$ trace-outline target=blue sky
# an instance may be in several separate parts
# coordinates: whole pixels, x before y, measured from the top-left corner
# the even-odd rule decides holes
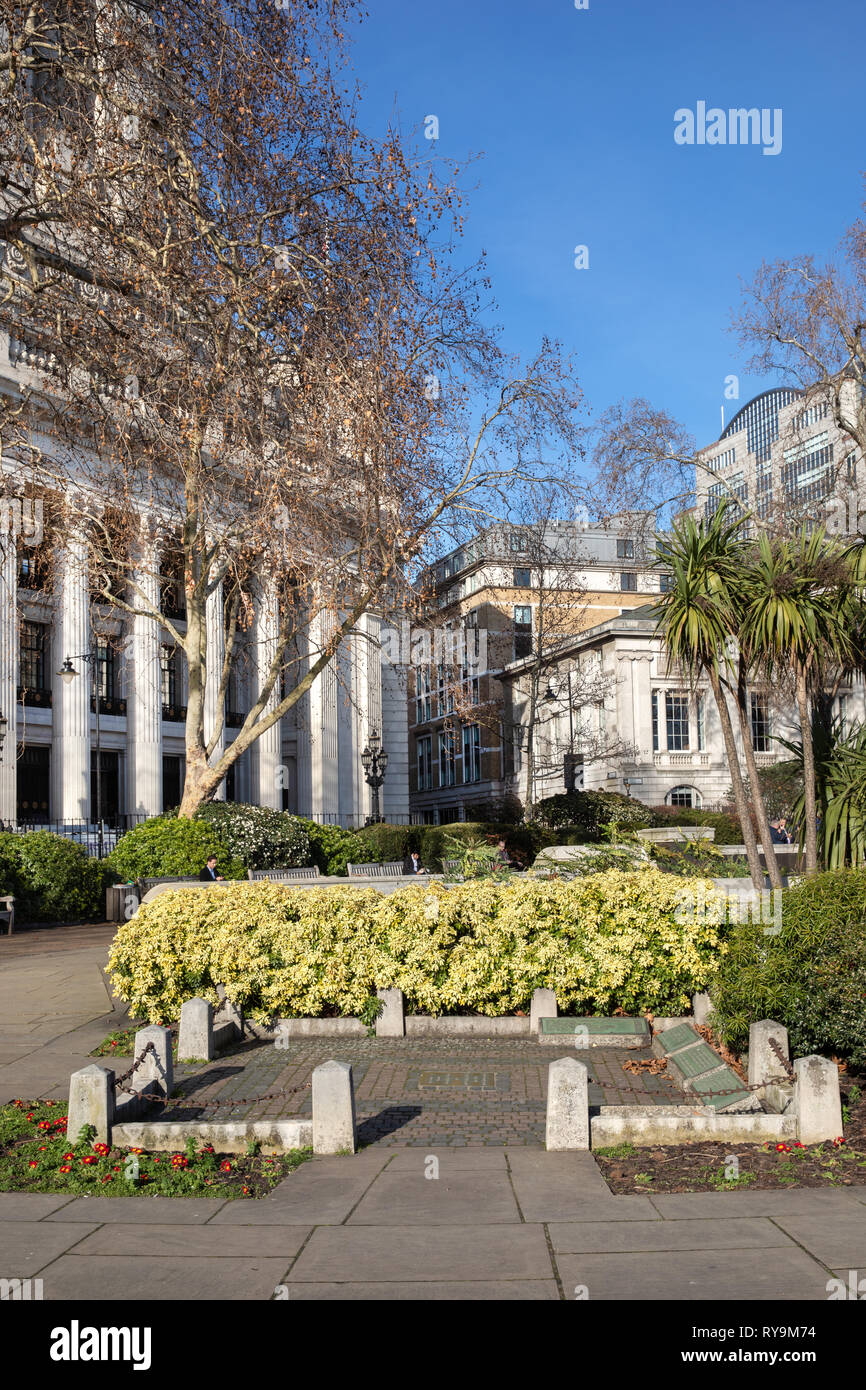
[[[591,0],[579,11],[571,0],[367,0],[369,17],[356,32],[352,65],[363,88],[362,125],[373,134],[395,115],[407,134],[432,113],[439,118],[438,153],[462,161],[470,153],[484,155],[468,171],[467,257],[486,249],[506,347],[529,356],[544,334],[560,339],[576,359],[582,388],[595,414],[620,397],[645,396],[680,419],[703,446],[720,433],[722,405],[727,418],[768,383],[748,374],[747,357],[728,328],[741,277],[748,280],[761,261],[807,252],[828,256],[861,206],[866,165],[860,66],[866,47],[866,6],[862,0],[839,0],[826,8],[806,0]],[[701,102],[710,107],[782,108],[782,152],[765,156],[760,145],[676,145],[673,113]],[[740,401],[725,400],[725,377],[739,375]],[[574,269],[574,247],[588,246],[589,269]]]

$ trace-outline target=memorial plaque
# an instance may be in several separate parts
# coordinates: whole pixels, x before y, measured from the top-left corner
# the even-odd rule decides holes
[[[682,1075],[689,1078],[698,1077],[715,1068],[721,1067],[723,1063],[717,1053],[705,1042],[699,1042],[694,1046],[680,1051],[673,1055],[670,1060],[672,1066]]]
[[[699,1036],[692,1027],[687,1024],[680,1024],[659,1034],[658,1039],[666,1054],[673,1052],[680,1048],[692,1045],[701,1040]]]
[[[426,1071],[410,1072],[407,1081],[408,1089],[450,1089],[492,1091],[510,1091],[510,1076],[508,1072],[477,1070],[456,1070],[448,1069],[439,1071]]]
[[[701,1097],[702,1103],[719,1111],[741,1100],[746,1100],[751,1093],[733,1071],[725,1067],[723,1071],[699,1077],[691,1083],[691,1092]],[[710,1091],[726,1092],[724,1095],[706,1095]]]
[[[621,1017],[559,1017],[540,1019],[540,1031],[547,1035],[566,1036],[580,1034],[591,1036],[649,1036],[649,1027],[646,1019]]]

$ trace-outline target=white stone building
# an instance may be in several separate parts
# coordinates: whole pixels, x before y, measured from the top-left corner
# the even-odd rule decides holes
[[[20,480],[7,457],[2,478],[2,527],[0,531],[0,713],[8,720],[0,759],[0,820],[7,824],[95,823],[99,799],[103,819],[121,826],[179,804],[183,786],[186,678],[182,653],[173,651],[166,631],[145,617],[126,620],[118,610],[91,602],[86,544],[72,533],[57,538],[51,577],[46,582],[35,559],[45,520],[37,505],[17,501]],[[296,708],[240,757],[218,795],[346,825],[363,824],[371,805],[359,755],[373,729],[380,733],[390,758],[381,797],[383,816],[404,821],[408,815],[406,696],[398,669],[383,660],[378,643],[380,618],[369,614]],[[276,640],[276,612],[263,575],[248,646],[250,655],[230,684],[222,742],[230,742],[257,692],[257,682]],[[23,342],[0,329],[0,394],[15,398],[25,386],[39,392],[46,364]],[[224,649],[219,590],[208,601],[208,643],[212,659]],[[159,577],[151,556],[137,577],[156,605],[159,598]],[[206,725],[214,729],[216,686],[210,681]],[[58,675],[67,657],[78,674],[67,682]],[[50,452],[50,438],[39,443]]]

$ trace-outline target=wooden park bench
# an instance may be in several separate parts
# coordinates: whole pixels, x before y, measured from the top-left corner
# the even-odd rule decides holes
[[[7,929],[6,934],[10,936],[13,932],[14,922],[14,896],[2,896],[0,899],[0,926],[5,922]]]
[[[248,880],[253,881],[267,880],[279,882],[298,879],[315,879],[320,877],[320,871],[317,865],[297,868],[279,868],[259,870],[248,869]]]
[[[350,878],[361,877],[372,878],[399,877],[403,876],[403,861],[392,861],[383,863],[347,864],[347,873]]]
[[[199,882],[199,876],[169,876],[147,877],[139,880],[137,885],[140,890],[140,896],[142,900],[147,893],[155,887],[164,884],[189,884]]]

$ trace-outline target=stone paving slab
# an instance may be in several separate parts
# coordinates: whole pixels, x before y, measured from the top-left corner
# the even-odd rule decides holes
[[[833,1266],[841,1265],[866,1271],[866,1207],[836,1213],[825,1211],[819,1214],[780,1212],[774,1218],[776,1224],[799,1244],[805,1246],[826,1265]]]
[[[476,1224],[497,1224],[521,1221],[508,1173],[462,1169],[450,1177],[440,1174],[439,1178],[426,1178],[422,1171],[415,1173],[385,1171],[366,1194],[348,1219],[349,1225],[452,1225],[461,1218]]]
[[[717,1218],[748,1216],[775,1216],[786,1213],[799,1215],[849,1213],[854,1219],[858,1213],[858,1193],[866,1189],[800,1189],[794,1190],[712,1192],[684,1194],[656,1195],[649,1199],[654,1209],[667,1220],[689,1219],[706,1217]]]
[[[199,1227],[195,1233],[195,1255],[215,1259],[255,1256],[281,1258],[287,1261],[296,1255],[311,1233],[311,1228],[276,1225],[264,1229],[257,1227],[208,1225]],[[86,1237],[76,1248],[75,1255],[174,1256],[190,1256],[191,1231],[182,1224],[138,1224],[107,1224]]]
[[[14,1193],[0,1192],[0,1223],[19,1221],[38,1221],[74,1201],[69,1195]]]
[[[420,1173],[426,1168],[428,1157],[436,1157],[439,1163],[440,1178],[467,1170],[493,1173],[506,1171],[506,1154],[504,1148],[483,1147],[433,1148],[421,1153],[417,1147],[390,1150],[387,1170],[388,1174],[403,1172]]]
[[[560,1297],[557,1283],[552,1278],[545,1280],[497,1280],[420,1282],[320,1283],[291,1283],[289,1287],[290,1302],[307,1301],[555,1301]]]
[[[613,1253],[658,1251],[663,1252],[721,1249],[753,1250],[775,1247],[793,1247],[795,1243],[767,1218],[732,1218],[719,1222],[710,1219],[601,1222],[553,1223],[549,1228],[552,1247],[556,1253]]]
[[[269,1197],[258,1201],[230,1200],[213,1218],[213,1225],[233,1224],[244,1225],[279,1223],[297,1225],[338,1225],[346,1220],[387,1162],[387,1152],[361,1154],[347,1159],[314,1160],[305,1164],[283,1181]]]
[[[3,1269],[6,1277],[28,1277],[41,1273],[45,1266],[79,1242],[95,1228],[92,1224],[84,1227],[78,1224],[51,1224],[46,1221],[19,1221],[8,1225],[3,1231],[2,1248]]]
[[[566,1299],[573,1297],[576,1286],[585,1286],[590,1301],[618,1301],[703,1302],[707,1301],[742,1302],[777,1300],[826,1300],[827,1270],[803,1251],[789,1248],[770,1250],[763,1256],[754,1250],[712,1250],[607,1254],[557,1255],[556,1260]]]
[[[543,1227],[516,1224],[505,1226],[464,1224],[447,1226],[403,1226],[373,1227],[351,1226],[316,1229],[295,1263],[288,1278],[290,1289],[297,1282],[337,1282],[349,1271],[363,1270],[370,1282],[402,1282],[451,1280],[457,1271],[464,1280],[549,1279],[554,1276]]]
[[[59,1212],[47,1215],[46,1220],[110,1223],[161,1224],[169,1220],[184,1225],[198,1225],[209,1221],[227,1203],[225,1198],[187,1198],[180,1200],[169,1197],[126,1197],[108,1198],[83,1196],[74,1199]]]
[[[288,1261],[284,1258],[239,1257],[218,1259],[198,1256],[192,1252],[186,1256],[65,1255],[41,1271],[45,1301],[191,1301],[208,1300],[245,1301],[271,1299],[278,1284],[283,1283]],[[218,1327],[206,1329],[203,1340],[212,1358],[211,1367],[218,1372]],[[202,1325],[193,1322],[193,1330],[202,1338]]]

